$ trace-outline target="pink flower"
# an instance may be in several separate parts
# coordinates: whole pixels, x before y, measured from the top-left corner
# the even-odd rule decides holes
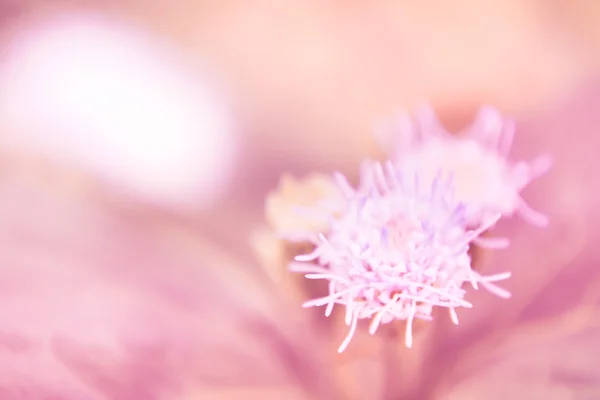
[[[548,171],[552,163],[548,155],[539,156],[530,162],[521,161],[517,162],[508,159],[514,136],[514,121],[503,117],[496,108],[482,107],[472,125],[463,132],[457,135],[451,134],[440,124],[432,108],[428,106],[422,106],[417,111],[414,118],[405,112],[398,115],[391,137],[387,137],[394,164],[404,171],[418,171],[421,176],[429,178],[441,170],[444,175],[451,174],[455,179],[455,192],[457,199],[467,204],[466,217],[470,225],[476,226],[486,219],[499,213],[508,217],[518,212],[525,220],[538,226],[546,226],[548,222],[546,216],[530,208],[519,193],[533,180]]]
[[[471,259],[468,252],[471,242],[500,219],[500,213],[485,220],[477,229],[469,230],[465,226],[467,205],[454,199],[452,178],[442,179],[439,174],[433,179],[422,182],[419,173],[402,176],[389,161],[384,167],[378,163],[364,163],[360,189],[354,190],[340,173],[336,176],[339,186],[347,201],[346,210],[338,217],[332,217],[329,233],[317,235],[314,239],[315,249],[309,254],[297,256],[291,266],[292,271],[305,273],[307,279],[324,279],[329,281],[329,295],[305,302],[304,307],[326,306],[326,317],[331,314],[336,303],[346,307],[345,322],[351,329],[337,351],[342,352],[348,345],[357,327],[358,319],[371,318],[370,333],[374,334],[380,324],[398,320],[406,320],[405,342],[407,347],[412,347],[412,325],[414,319],[431,320],[434,306],[447,308],[454,323],[459,324],[455,308],[472,306],[465,298],[464,283],[468,282],[476,289],[481,284],[496,295],[507,298],[510,294],[492,283],[509,278],[510,273],[484,277],[471,268]]]

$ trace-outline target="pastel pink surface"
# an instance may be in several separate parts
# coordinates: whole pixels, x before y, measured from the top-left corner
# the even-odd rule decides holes
[[[155,210],[138,214],[89,199],[61,195],[48,188],[5,175],[0,182],[0,344],[0,389],[17,400],[24,393],[57,398],[160,399],[295,398],[332,398],[333,386],[351,386],[347,380],[334,381],[335,363],[330,361],[336,345],[286,295],[271,285],[248,259],[237,259],[244,249],[232,246],[224,249],[205,238],[206,233],[192,224],[184,226]],[[496,251],[489,271],[512,270],[513,276],[506,286],[514,295],[508,303],[484,292],[468,294],[475,307],[460,313],[461,326],[455,327],[440,320],[427,338],[411,349],[420,359],[400,359],[415,371],[409,382],[397,377],[399,398],[498,398],[516,396],[565,399],[597,392],[598,377],[592,368],[597,347],[598,285],[596,230],[600,220],[596,207],[600,187],[596,174],[598,139],[597,92],[577,102],[518,125],[515,153],[528,156],[541,150],[555,155],[554,169],[524,192],[528,202],[551,217],[548,229],[534,228],[515,217],[499,229],[513,239],[510,249]],[[216,221],[226,221],[226,229],[250,230],[244,219],[230,218],[246,205],[240,200],[239,209],[213,215]],[[248,221],[259,221],[259,209],[250,211],[258,216]],[[528,371],[529,379],[515,379]],[[566,312],[572,317],[556,318]]]
[[[180,399],[190,390],[255,386],[272,390],[315,378],[310,366],[318,364],[318,357],[300,350],[309,343],[299,342],[299,336],[311,338],[305,326],[292,324],[294,312],[282,310],[281,303],[272,301],[272,288],[259,286],[260,276],[254,276],[233,258],[221,255],[205,242],[156,220],[133,217],[52,193],[29,184],[3,179],[0,188],[1,251],[0,260],[0,393],[8,393],[8,399],[20,390],[37,398],[50,398],[50,393],[62,399],[98,398],[117,399]]]

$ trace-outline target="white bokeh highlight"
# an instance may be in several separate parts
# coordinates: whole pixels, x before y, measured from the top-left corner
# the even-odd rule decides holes
[[[176,52],[148,36],[134,30],[98,17],[86,15],[60,16],[39,26],[23,29],[15,35],[1,65],[0,118],[7,129],[2,135],[3,145],[18,151],[32,151],[74,168],[80,168],[145,201],[200,207],[208,205],[224,192],[231,175],[234,157],[234,143],[232,119],[226,106],[211,89],[178,60]]]

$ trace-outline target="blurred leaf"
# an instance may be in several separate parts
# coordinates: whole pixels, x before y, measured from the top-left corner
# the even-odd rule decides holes
[[[583,400],[600,398],[600,371],[597,367],[597,356],[600,352],[600,315],[597,310],[582,308],[563,317],[509,331],[500,342],[492,339],[481,347],[477,347],[471,360],[467,360],[468,373],[464,368],[464,380],[457,374],[458,381],[451,389],[441,390],[436,398],[447,400],[485,399],[489,400],[513,398],[524,399],[566,400],[577,399]]]

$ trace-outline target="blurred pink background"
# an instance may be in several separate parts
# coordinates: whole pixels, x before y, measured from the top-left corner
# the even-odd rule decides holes
[[[179,1],[80,2],[76,1],[0,0],[0,399],[214,400],[315,399],[341,400],[600,399],[600,309],[600,276],[597,270],[600,180],[596,177],[600,121],[600,7],[594,1],[462,0],[447,4],[430,1]],[[460,327],[438,319],[416,340],[413,350],[362,332],[342,356],[335,351],[345,327],[300,308],[303,293],[267,255],[277,250],[262,242],[258,256],[249,240],[264,227],[264,198],[283,174],[341,171],[355,177],[361,158],[382,156],[373,134],[377,126],[398,109],[430,101],[450,128],[465,125],[480,104],[492,104],[519,121],[513,157],[528,159],[543,151],[555,155],[555,168],[525,191],[528,202],[552,218],[548,229],[535,229],[517,219],[502,223],[498,231],[512,238],[511,248],[493,253],[488,268],[514,272],[507,286],[514,296],[505,303],[484,292],[468,294],[475,307],[460,314]]]

